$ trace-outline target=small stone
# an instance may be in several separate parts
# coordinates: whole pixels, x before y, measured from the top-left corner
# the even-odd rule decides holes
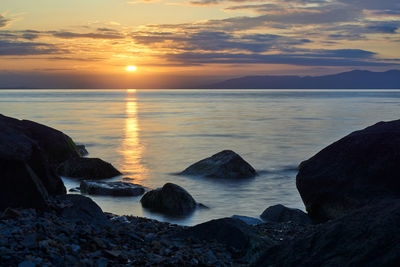
[[[29,261],[24,261],[18,264],[18,267],[34,267],[38,266],[37,264],[33,262],[28,260]]]

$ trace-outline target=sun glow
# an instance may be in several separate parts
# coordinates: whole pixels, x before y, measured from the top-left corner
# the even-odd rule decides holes
[[[133,72],[137,70],[137,67],[135,66],[129,65],[131,66],[127,66],[125,69],[126,71]]]

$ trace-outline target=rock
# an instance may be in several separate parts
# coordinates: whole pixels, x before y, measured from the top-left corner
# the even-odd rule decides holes
[[[19,262],[18,267],[35,267],[39,265],[31,261],[24,261],[20,263]]]
[[[86,149],[85,145],[83,145],[79,144],[81,145],[76,145],[77,148],[79,153],[81,156],[85,156],[89,154],[89,153]]]
[[[74,187],[76,188],[71,188],[67,191],[77,193],[81,192],[80,187]]]
[[[209,177],[216,178],[230,178],[235,179],[255,177],[257,174],[254,168],[245,161],[244,159],[234,152],[230,150],[224,150],[208,158],[202,160],[190,166],[179,174],[184,175],[188,175]]]
[[[274,244],[273,241],[268,238],[262,238],[254,231],[252,227],[240,220],[231,218],[224,218],[213,220],[185,229],[177,234],[178,237],[189,237],[201,240],[208,241],[216,240],[221,243],[237,251],[239,254],[238,256],[250,259],[259,256],[263,249]]]
[[[22,121],[0,115],[0,168],[1,172],[0,179],[0,210],[4,210],[8,207],[20,207],[44,209],[48,207],[48,202],[49,196],[66,193],[62,180],[56,175],[49,161],[48,155],[42,148],[37,140],[33,139],[32,135],[25,123]],[[50,133],[54,130],[50,128]]]
[[[87,197],[81,195],[73,194],[59,196],[56,198],[66,204],[60,211],[60,216],[65,219],[74,222],[81,221],[89,224],[93,224],[106,225],[110,223],[106,216],[98,205],[94,201]]]
[[[96,180],[109,178],[117,176],[121,174],[117,169],[110,164],[98,158],[72,158],[67,160],[60,164],[57,170],[58,175],[68,177],[74,178]]]
[[[301,163],[299,167],[299,172],[296,179],[296,184],[310,217],[316,221],[324,221],[342,216],[348,212],[368,204],[374,203],[382,199],[400,197],[400,181],[399,177],[400,155],[400,120],[388,122],[380,122],[374,125],[352,133],[327,147],[308,160]]]
[[[196,207],[196,202],[190,194],[186,190],[179,186],[175,184],[170,183],[166,183],[162,188],[155,189],[148,192],[142,197],[141,202],[142,206],[151,210],[170,215],[185,215],[192,212]]]
[[[275,222],[286,222],[290,221],[301,224],[311,224],[312,222],[308,215],[302,211],[298,209],[288,208],[280,204],[272,206],[271,206],[266,209],[260,216],[264,221]]]
[[[263,223],[263,221],[257,218],[249,217],[247,216],[233,215],[231,218],[240,220],[247,224],[248,225],[258,225]]]
[[[253,266],[397,266],[400,261],[400,243],[398,242],[400,235],[400,230],[398,223],[400,220],[400,200],[390,201],[388,200],[351,212],[344,216],[316,226],[313,230],[307,232],[296,238],[267,249],[263,255]]]
[[[50,127],[32,121],[26,120],[19,120],[4,116],[0,114],[0,126],[10,128],[27,137],[34,141],[41,149],[46,155],[50,163],[54,166],[56,166],[67,159],[80,156],[76,146],[70,137],[59,131]]]
[[[123,196],[138,196],[144,194],[145,190],[143,186],[136,184],[124,182],[105,182],[93,181],[83,180],[80,184],[80,192],[95,195],[100,195]]]

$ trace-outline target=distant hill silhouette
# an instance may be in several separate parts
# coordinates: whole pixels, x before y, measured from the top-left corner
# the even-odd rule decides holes
[[[339,74],[320,76],[307,76],[303,77],[299,76],[249,76],[231,79],[205,86],[206,88],[213,89],[400,89],[400,70],[391,70],[384,72],[375,72],[360,70],[354,70],[354,71],[339,73]]]

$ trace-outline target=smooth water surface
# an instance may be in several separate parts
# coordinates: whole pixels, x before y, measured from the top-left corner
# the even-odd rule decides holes
[[[279,203],[296,208],[305,209],[295,185],[296,168],[300,162],[310,157],[327,145],[349,133],[383,120],[400,119],[400,91],[373,90],[344,91],[340,90],[161,90],[0,90],[0,113],[8,116],[33,120],[51,126],[68,134],[78,143],[86,145],[91,157],[99,157],[115,165],[125,175],[110,180],[118,180],[128,176],[135,182],[151,188],[157,188],[168,182],[173,182],[185,188],[198,201],[211,208],[199,210],[184,218],[168,218],[142,209],[139,197],[92,197],[105,211],[121,214],[133,214],[181,224],[192,225],[212,219],[236,214],[257,217],[269,206]],[[199,160],[225,149],[235,150],[262,174],[253,179],[234,181],[172,175]],[[78,186],[78,181],[64,178],[67,188]]]

